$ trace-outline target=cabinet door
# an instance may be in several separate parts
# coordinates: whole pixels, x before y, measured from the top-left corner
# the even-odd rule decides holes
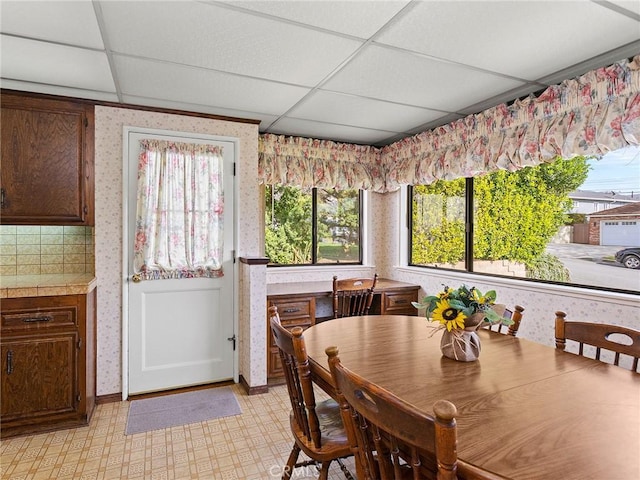
[[[39,416],[72,412],[77,409],[76,379],[77,375],[77,336],[74,332],[47,336],[17,339],[3,342],[1,346],[2,363],[1,384],[2,405],[1,412],[3,423],[17,419],[26,421]]]
[[[3,94],[1,110],[1,150],[2,156],[1,189],[1,224],[70,225],[77,224],[92,225],[94,221],[93,138],[93,106],[80,103],[7,94]]]

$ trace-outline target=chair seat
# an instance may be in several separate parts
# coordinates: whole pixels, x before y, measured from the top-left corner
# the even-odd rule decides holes
[[[320,424],[320,428],[323,433],[323,439],[334,442],[347,443],[348,440],[341,416],[339,404],[334,399],[328,399],[317,404],[316,411]]]
[[[343,424],[338,403],[332,399],[328,399],[317,403],[316,408],[316,413],[318,418],[321,434],[321,440],[323,448],[333,444],[339,445],[341,447],[348,445],[348,439],[346,431]],[[296,421],[293,410],[290,415],[291,426],[297,430],[296,425]],[[297,438],[304,438],[304,434],[301,433]],[[308,445],[313,445],[310,440]]]

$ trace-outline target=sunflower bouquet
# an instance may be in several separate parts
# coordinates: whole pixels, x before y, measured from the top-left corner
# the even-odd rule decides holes
[[[456,330],[474,331],[484,325],[501,323],[507,326],[513,321],[501,316],[491,308],[496,299],[496,293],[493,289],[483,294],[475,287],[468,288],[465,284],[455,289],[445,286],[443,291],[437,295],[425,296],[421,302],[411,302],[415,308],[424,309],[426,317],[432,321],[439,323],[438,329],[445,329],[449,332]]]

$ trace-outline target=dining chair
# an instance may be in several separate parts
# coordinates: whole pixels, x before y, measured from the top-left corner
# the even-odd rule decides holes
[[[339,318],[349,316],[354,316],[367,315],[371,306],[378,275],[374,274],[373,278],[353,278],[338,280],[337,276],[333,276],[333,304],[334,318]]]
[[[294,444],[281,477],[286,480],[292,478],[294,468],[320,464],[319,480],[327,480],[330,465],[335,459],[348,480],[354,478],[341,460],[346,457],[352,456],[352,454],[337,402],[332,399],[316,402],[313,384],[304,340],[302,327],[296,326],[290,331],[281,325],[276,305],[269,307],[270,328],[279,351],[292,408],[290,416],[290,426],[294,439]],[[301,451],[305,453],[311,460],[297,462]]]
[[[357,478],[365,480],[435,479],[440,480],[499,480],[503,477],[457,459],[457,431],[456,420],[457,410],[454,404],[446,400],[438,400],[433,407],[434,415],[427,414],[381,387],[361,377],[341,364],[337,347],[331,346],[325,350],[350,444],[356,458]]]
[[[578,355],[587,356],[585,346],[590,346],[595,348],[594,358],[601,361],[601,353],[606,350],[613,354],[613,364],[619,366],[621,355],[629,356],[632,360],[631,370],[638,372],[638,368],[640,356],[640,331],[625,327],[616,325],[575,321],[567,321],[565,312],[557,310],[555,322],[555,344],[558,349],[565,350],[567,340],[578,342]]]
[[[494,331],[516,337],[523,316],[524,308],[519,305],[515,305],[514,310],[509,309],[505,304],[494,304],[491,308],[504,318],[510,319],[514,322],[509,325],[497,324],[484,327]]]

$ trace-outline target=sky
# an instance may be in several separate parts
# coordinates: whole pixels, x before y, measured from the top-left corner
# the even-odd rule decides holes
[[[632,192],[636,195],[640,193],[640,147],[629,147],[611,152],[609,152],[598,160],[594,159],[588,160],[591,167],[588,178],[579,189],[584,190],[603,192],[609,192],[613,191],[617,193],[630,195]]]

